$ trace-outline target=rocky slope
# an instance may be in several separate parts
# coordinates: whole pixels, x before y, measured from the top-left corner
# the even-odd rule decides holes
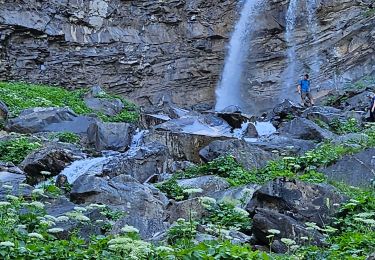
[[[91,86],[97,84],[147,106],[157,104],[162,97],[169,99],[180,106],[190,106],[200,103],[214,104],[214,92],[224,63],[225,47],[238,15],[236,0],[211,1],[190,0],[182,1],[145,1],[96,0],[84,1],[52,1],[18,0],[14,1],[1,1],[0,12],[0,80],[24,80],[34,82],[56,84],[71,88]],[[312,54],[319,56],[321,72],[313,76],[314,86],[334,87],[374,72],[374,35],[375,21],[372,1],[327,0],[319,2],[317,16],[317,33],[311,36],[307,28],[305,1],[298,1],[296,36],[296,47],[298,56],[297,69],[298,75],[312,70]],[[258,111],[267,110],[283,97],[290,96],[290,86],[285,86],[286,77],[283,73],[286,68],[285,15],[289,1],[267,1],[259,12],[249,46],[251,50],[243,79],[244,87],[243,93],[247,110]]]

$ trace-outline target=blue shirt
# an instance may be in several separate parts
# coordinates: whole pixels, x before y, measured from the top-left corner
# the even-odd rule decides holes
[[[300,81],[301,91],[304,92],[310,92],[310,81],[308,80],[304,80],[306,79]]]

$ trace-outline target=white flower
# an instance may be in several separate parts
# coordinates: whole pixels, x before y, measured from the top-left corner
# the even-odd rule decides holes
[[[2,184],[2,188],[7,189],[13,189],[13,186],[12,185],[8,185],[4,184],[3,186]]]
[[[215,204],[216,204],[216,200],[214,198],[206,197],[200,197],[199,200],[202,206],[206,208],[207,208]]]
[[[280,234],[280,231],[275,229],[270,229],[269,228],[268,233],[273,234]]]
[[[87,210],[87,209],[83,207],[77,207],[79,206],[75,207],[74,206],[74,210],[78,211],[79,212],[86,212]]]
[[[122,232],[127,233],[139,233],[139,230],[132,226],[125,225],[121,230]]]
[[[190,189],[185,189],[184,192],[188,194],[201,193],[204,191],[200,188],[192,188]]]
[[[18,228],[22,229],[26,229],[28,227],[25,225],[17,225]]]
[[[57,218],[53,216],[49,215],[46,215],[44,216],[46,220],[47,219],[53,221],[57,221]]]
[[[48,176],[51,175],[51,172],[47,171],[41,171],[40,174]]]
[[[69,221],[69,217],[65,216],[60,216],[56,218],[56,221],[59,222],[64,222]]]
[[[42,189],[34,189],[32,192],[33,195],[43,195],[44,194],[44,190]]]
[[[37,208],[42,209],[44,208],[44,204],[38,201],[33,201],[35,202],[32,202],[28,205],[33,206]]]
[[[130,242],[134,240],[131,239],[126,237],[120,237],[112,239],[109,241],[108,242],[109,245],[120,244],[125,244]]]
[[[25,183],[22,183],[18,185],[21,187],[29,187],[29,185]]]
[[[248,216],[249,214],[247,211],[241,208],[237,207],[235,207],[234,210],[235,212],[244,216]]]
[[[75,219],[79,221],[91,221],[89,220],[91,219],[86,216],[82,215],[78,215],[74,217],[76,218]]]
[[[56,224],[52,221],[48,220],[42,220],[41,219],[40,224],[45,225],[49,227],[53,226]]]
[[[31,233],[29,233],[28,236],[29,237],[31,238],[44,239],[44,238],[41,234],[33,232]]]
[[[94,208],[105,208],[106,206],[107,205],[97,204],[93,203],[95,204],[91,204],[87,207]]]
[[[9,247],[13,247],[16,245],[12,242],[8,241],[3,241],[5,242],[0,242],[0,246]]]
[[[95,223],[103,223],[105,221],[103,220],[96,220]]]
[[[64,231],[64,229],[60,228],[53,228],[46,230],[50,233],[59,233]]]
[[[281,238],[281,242],[282,242],[286,245],[288,246],[296,244],[296,242],[294,240],[286,238]]]
[[[10,200],[18,200],[19,198],[13,195],[6,195],[6,198]]]
[[[158,246],[160,247],[156,247],[155,250],[161,252],[159,251],[170,252],[174,252],[174,249],[170,247],[164,246]]]
[[[0,207],[3,206],[9,206],[12,204],[9,202],[0,201]]]

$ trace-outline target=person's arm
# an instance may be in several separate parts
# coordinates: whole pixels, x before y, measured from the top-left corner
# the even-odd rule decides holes
[[[301,84],[300,82],[297,86],[297,92],[300,93],[301,93]]]

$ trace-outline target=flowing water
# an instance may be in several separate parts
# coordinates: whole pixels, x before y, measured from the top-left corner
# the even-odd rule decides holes
[[[225,62],[221,80],[216,90],[216,105],[215,110],[220,111],[231,105],[236,105],[241,106],[241,77],[243,69],[243,64],[246,60],[248,56],[250,33],[251,28],[254,28],[254,18],[254,14],[256,14],[256,8],[261,2],[261,0],[246,0],[242,9],[239,20],[231,37],[229,45],[228,55]]]
[[[318,29],[318,24],[317,15],[316,17],[318,2],[320,0],[306,0],[306,6],[308,13],[308,25],[307,23],[308,31],[309,34],[312,38],[312,45],[316,44],[317,39]],[[316,78],[319,74],[320,70],[320,60],[318,52],[314,50],[313,53],[314,53],[309,61],[309,63],[311,70],[312,78]]]

